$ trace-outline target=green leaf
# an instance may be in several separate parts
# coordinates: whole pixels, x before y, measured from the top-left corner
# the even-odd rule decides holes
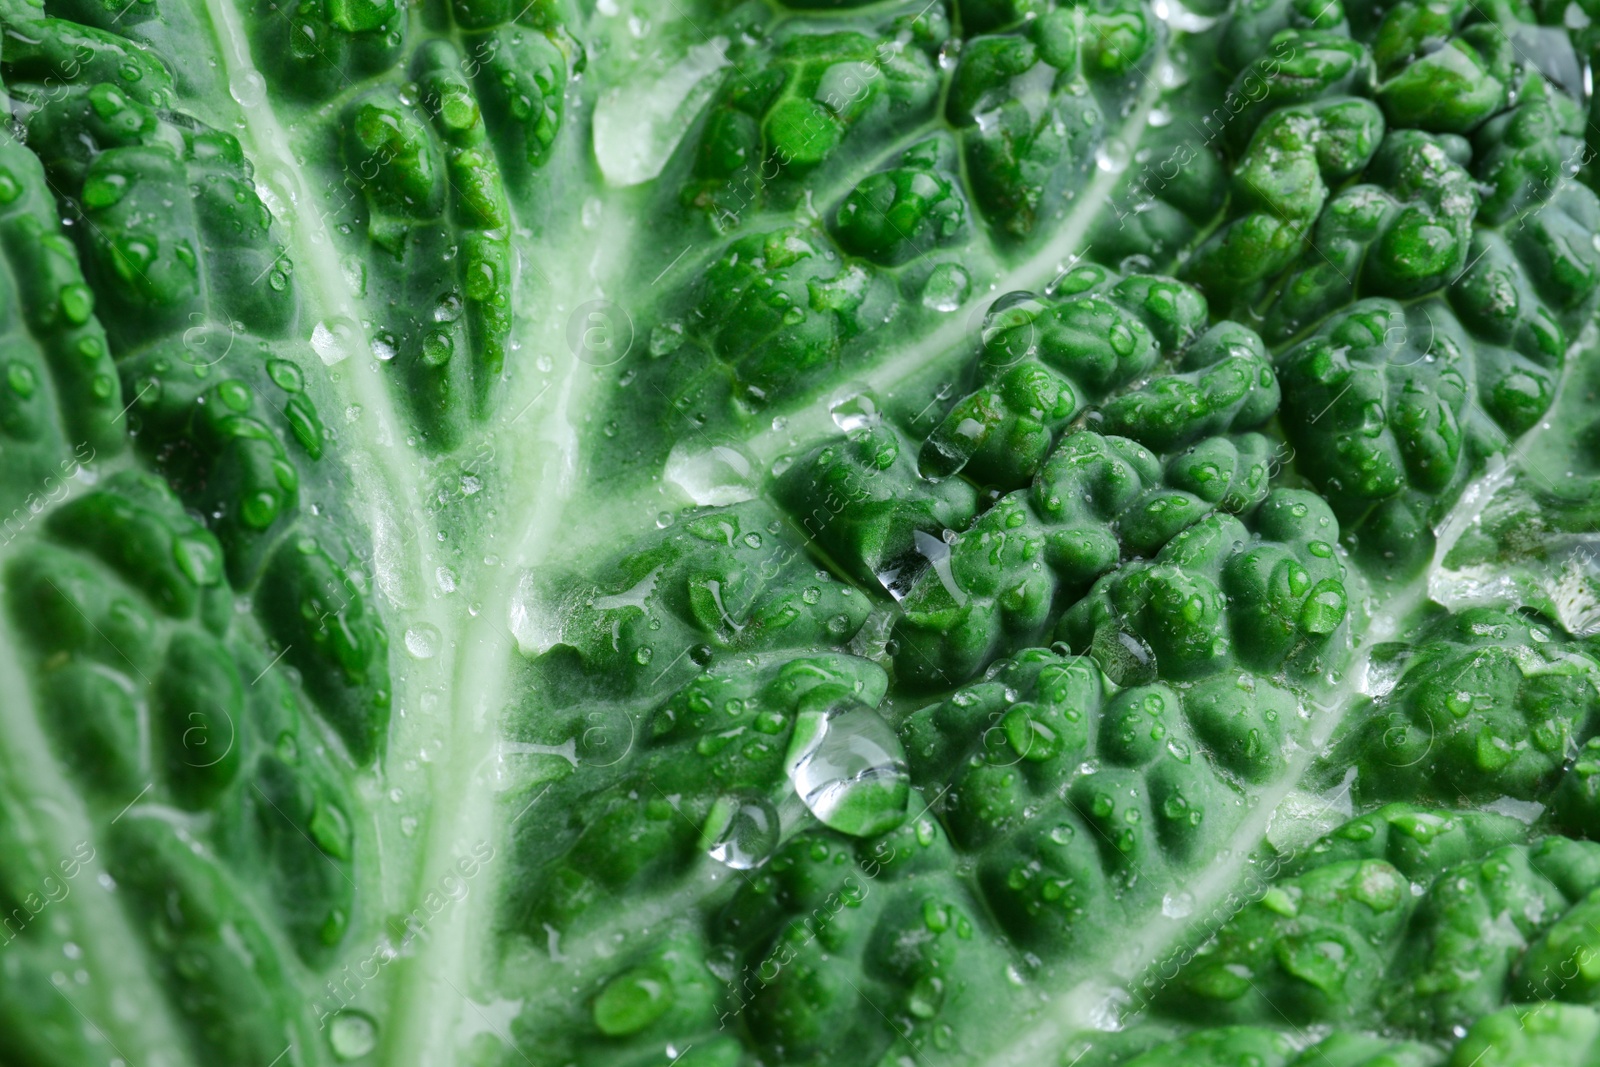
[[[336,0],[0,0],[0,767],[0,1061],[18,1067],[778,1066],[1381,1067],[1600,1064],[1593,930],[1600,892],[1600,576],[1595,563],[1600,214],[1589,156],[1594,11],[1572,5],[1084,0],[775,4]]]

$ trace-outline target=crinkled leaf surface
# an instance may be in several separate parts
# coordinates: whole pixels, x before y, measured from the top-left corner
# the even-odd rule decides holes
[[[1600,210],[1589,169],[1594,4],[1245,0],[1190,9],[1174,0],[598,0],[0,0],[0,722],[0,1064],[11,1067],[1027,1065],[1166,1067],[1600,1066],[1600,573],[1594,558],[1600,503]]]

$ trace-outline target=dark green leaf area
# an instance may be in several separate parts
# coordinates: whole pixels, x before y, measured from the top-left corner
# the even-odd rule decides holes
[[[1362,4],[1357,16],[1370,38],[1377,71],[1376,96],[1393,124],[1442,133],[1469,134],[1483,129],[1486,122],[1525,102],[1534,82],[1551,79],[1576,96],[1582,91],[1577,59],[1567,34],[1556,27],[1536,25],[1534,11],[1512,5],[1489,13],[1462,2],[1436,3],[1409,2],[1386,9]]]
[[[1206,326],[1206,302],[1192,286],[1150,274],[1122,277],[1101,267],[1083,266],[1071,271],[1046,299],[1031,293],[1010,293],[994,302],[983,321],[981,350],[976,367],[980,387],[956,402],[923,445],[917,467],[930,479],[962,474],[973,482],[1013,490],[1034,476],[1066,422],[1113,391],[1151,372],[1163,358],[1178,358]],[[1118,431],[1148,429],[1173,413],[1145,390],[1125,399],[1110,420]],[[1178,427],[1175,438],[1193,427]]]
[[[59,500],[65,480],[76,476],[82,464],[118,453],[125,443],[118,418],[124,405],[105,333],[95,313],[96,297],[83,275],[76,250],[62,232],[47,178],[35,157],[21,144],[8,138],[0,146],[0,352],[0,437],[9,458],[0,496],[7,513],[2,520],[8,541],[45,499]]]
[[[1575,954],[1584,936],[1574,936],[1591,909],[1588,896],[1600,883],[1600,846],[1556,836],[1530,839],[1524,824],[1499,816],[1433,811],[1395,804],[1339,828],[1228,924],[1187,964],[1163,998],[1163,1010],[1198,1019],[1267,1025],[1328,1023],[1361,1028],[1387,1028],[1425,1040],[1459,1035],[1505,1003],[1538,999],[1588,1003],[1587,985],[1558,964]]]
[[[858,846],[828,835],[806,834],[795,838],[739,889],[712,927],[726,966],[727,1018],[741,1024],[764,1055],[783,1055],[794,1062],[821,1063],[862,1054],[892,1058],[930,1047],[945,1055],[976,1046],[972,1028],[1006,1004],[1009,954],[995,939],[984,936],[981,907],[962,880],[948,872],[956,858],[934,819],[925,815],[889,837]],[[840,959],[852,962],[848,972],[837,965]]]
[[[1435,541],[1432,528],[1480,466],[1549,408],[1562,358],[1562,332],[1553,315],[1522,284],[1522,273],[1497,236],[1480,237],[1481,258],[1455,285],[1448,304],[1435,298],[1403,305],[1377,298],[1359,301],[1326,321],[1313,336],[1283,353],[1278,362],[1284,388],[1283,422],[1302,472],[1334,502],[1359,560],[1379,573],[1397,577],[1413,574],[1430,559]]]
[[[795,532],[769,504],[753,501],[730,506],[684,509],[667,528],[641,540],[587,578],[570,577],[554,582],[544,596],[558,608],[559,629],[536,637],[539,668],[549,684],[579,692],[596,683],[610,700],[632,693],[644,695],[679,684],[714,661],[756,652],[844,647],[862,627],[873,607],[865,594],[819,570]]]
[[[1119,681],[1201,679],[1238,666],[1268,674],[1311,675],[1339,668],[1344,644],[1336,638],[1346,624],[1348,602],[1343,566],[1334,553],[1338,527],[1328,507],[1316,496],[1302,491],[1279,489],[1268,494],[1252,521],[1253,531],[1233,515],[1215,512],[1174,537],[1149,559],[1132,562],[1099,580],[1092,592],[1064,615],[1057,633],[1076,649],[1096,655]]]
[[[742,75],[728,80],[711,105],[695,151],[692,180],[682,191],[683,202],[708,213],[719,229],[735,225],[749,205],[786,194],[785,179],[802,177],[834,157],[845,144],[893,129],[907,129],[927,118],[939,93],[939,77],[929,56],[911,42],[912,33],[875,37],[859,32],[793,32],[778,40],[765,55],[758,54],[741,63]]]
[[[1285,39],[1278,35],[1286,30],[1299,31],[1319,30],[1349,36],[1349,26],[1344,3],[1319,4],[1312,0],[1268,0],[1263,2],[1237,6],[1228,12],[1217,51],[1218,57],[1229,72],[1236,73],[1260,56],[1272,53],[1276,44],[1280,56],[1290,51],[1277,43]]]
[[[352,923],[355,909],[356,835],[351,820],[356,808],[332,765],[312,752],[302,753],[301,746],[313,742],[309,735],[285,732],[273,739],[277,751],[263,753],[247,786],[239,791],[236,808],[230,806],[220,848],[237,869],[265,873],[263,890],[276,922],[285,930],[299,955],[314,968],[332,962]],[[275,700],[292,715],[296,702],[285,686],[275,693],[253,698],[259,705],[249,710],[260,715],[259,703]]]
[[[956,242],[964,233],[967,208],[956,182],[936,167],[937,145],[932,143],[925,152],[922,145],[908,151],[900,166],[870,175],[848,194],[837,209],[832,231],[843,250],[886,266],[894,266],[946,244]]]
[[[1149,130],[1141,144],[1148,146],[1129,178],[1114,190],[1107,210],[1096,217],[1087,242],[1088,254],[1101,263],[1116,265],[1139,264],[1144,269],[1174,270],[1177,257],[1192,247],[1209,228],[1229,199],[1229,170],[1215,136],[1196,138],[1193,127],[1185,123],[1171,123]],[[1202,118],[1203,128],[1210,134],[1210,121]]]
[[[322,102],[364,82],[375,80],[436,43],[453,38],[473,57],[461,67],[471,75],[505,156],[531,169],[541,165],[565,115],[564,96],[572,69],[584,66],[583,48],[564,27],[558,2],[511,3],[507,0],[454,0],[424,20],[412,21],[406,6],[396,0],[316,0],[287,4],[266,0],[253,6],[249,24],[253,52],[272,89],[290,97]]]
[[[13,43],[1,61],[10,88],[22,83],[34,83],[58,91],[65,83],[120,85],[141,104],[158,108],[170,106],[174,101],[173,78],[160,58],[146,49],[133,45],[115,32],[47,16],[43,4],[32,0],[22,0],[7,5],[5,15],[8,26],[15,28]]]
[[[1118,563],[1133,557],[1161,559],[1166,546],[1185,531],[1212,531],[1244,546],[1252,537],[1230,512],[1253,513],[1266,497],[1273,445],[1256,435],[1212,439],[1161,460],[1130,440],[1083,431],[1064,438],[1030,489],[1007,494],[950,543],[922,541],[920,571],[903,600],[904,611],[895,624],[897,676],[913,685],[965,680],[998,656],[1043,641],[1057,620],[1086,612],[1079,599],[1100,588],[1096,581],[1117,574],[1120,582],[1149,565],[1134,563],[1118,572]],[[1061,630],[1061,636],[1090,646],[1097,623],[1085,621],[1083,630]],[[1330,587],[1317,595],[1342,617],[1344,598]],[[1139,670],[1154,678],[1155,664],[1147,654]],[[1120,676],[1125,666],[1117,653],[1114,674]],[[1295,595],[1308,593],[1295,582]],[[1213,608],[1224,604],[1220,591]]]
[[[72,229],[114,347],[122,350],[201,326],[279,337],[294,328],[298,314],[293,263],[252,181],[253,169],[234,136],[148,105],[120,84],[80,80],[66,86],[16,85],[17,111],[58,196],[71,199],[68,209],[83,221]]]
[[[235,589],[255,589],[263,627],[303,676],[305,686],[358,762],[371,760],[386,739],[390,698],[387,634],[375,612],[364,568],[332,524],[299,515],[305,452],[320,456],[324,438],[314,409],[299,388],[301,378],[290,363],[268,358],[267,349],[246,337],[192,329],[183,340],[154,345],[121,366],[128,390],[136,397],[128,416],[143,452],[158,465],[185,503],[211,517],[210,528],[221,548],[221,565]],[[260,358],[271,386],[257,373],[249,380],[231,375],[228,355]],[[283,381],[296,389],[278,409]]]
[[[685,294],[681,316],[664,318],[635,343],[648,352],[644,385],[654,382],[671,406],[661,417],[675,434],[685,418],[709,426],[746,423],[767,406],[789,402],[864,365],[877,330],[887,330],[901,314],[894,285],[873,266],[842,254],[825,233],[796,226],[765,233],[746,234],[728,243]]]
[[[1591,737],[1579,750],[1577,756],[1568,766],[1550,797],[1551,816],[1554,823],[1564,833],[1593,840],[1600,840],[1600,738]]]
[[[250,651],[225,576],[221,545],[184,510],[160,478],[130,470],[119,473],[54,511],[47,521],[53,545],[30,543],[7,566],[7,613],[29,636],[29,652],[40,678],[36,691],[56,752],[82,787],[110,816],[145,797],[192,811],[222,813],[227,824],[255,823],[226,833],[228,859],[266,876],[265,894],[307,962],[323,963],[342,939],[351,917],[353,835],[340,777],[343,766],[290,684],[272,670],[276,659]]]
[[[1119,688],[1105,678],[1096,660],[1033,650],[993,667],[983,679],[909,718],[902,730],[915,779],[943,783],[939,815],[957,848],[979,855],[979,883],[990,908],[1016,940],[1048,958],[1088,959],[1106,948],[1122,924],[1137,924],[1160,904],[1164,890],[1207,863],[1243,816],[1249,785],[1279,771],[1300,719],[1294,694],[1246,674],[1234,674],[1215,684],[1175,687],[1159,683]]]
[[[887,679],[879,665],[847,655],[778,653],[743,657],[702,672],[637,724],[595,713],[587,704],[556,721],[528,722],[519,733],[549,755],[550,791],[518,824],[518,862],[527,868],[520,906],[528,930],[538,932],[546,922],[560,930],[580,931],[593,902],[619,894],[664,888],[719,861],[738,872],[764,864],[798,825],[818,825],[811,813],[855,836],[874,837],[905,819],[907,798],[904,765],[892,732],[875,709],[886,693]],[[809,810],[800,795],[814,773],[809,763],[827,763],[831,733],[861,744],[875,744],[883,755],[881,788],[869,782],[831,782],[836,795],[815,795]]]
[[[942,539],[946,532],[965,528],[978,511],[978,491],[962,478],[929,483],[920,476],[912,445],[894,425],[874,419],[867,425],[825,443],[789,462],[774,483],[774,497],[796,526],[865,588],[883,587],[893,592],[904,592],[919,569],[918,545]]]
[[[1382,667],[1392,686],[1360,713],[1361,772],[1355,788],[1364,797],[1447,801],[1458,796],[1487,802],[1502,797],[1543,801],[1555,785],[1574,748],[1592,732],[1600,702],[1600,667],[1583,648],[1541,622],[1485,607],[1439,618],[1404,646],[1386,648]]]
[[[1143,68],[1160,39],[1159,20],[1138,0],[1096,0],[1041,12],[1010,33],[972,37],[965,43],[946,102],[947,117],[959,130],[971,193],[989,224],[1007,238],[1025,239],[1047,228],[1096,167],[1096,153],[1114,123],[1134,101],[1146,75]],[[998,11],[1016,4],[982,4],[978,29],[991,20],[1012,21]]]
[[[1295,337],[1360,296],[1415,297],[1449,286],[1467,267],[1479,192],[1471,177],[1453,158],[1448,144],[1415,131],[1401,130],[1373,140],[1369,162],[1361,160],[1359,184],[1349,184],[1330,198],[1319,197],[1297,228],[1292,258],[1280,262],[1266,279],[1286,268],[1265,318],[1264,334],[1273,344]]]
[[[460,53],[446,41],[433,41],[419,51],[413,64],[421,99],[390,89],[375,89],[346,107],[342,149],[349,183],[359,188],[367,203],[366,235],[375,250],[367,281],[407,295],[391,307],[376,332],[429,449],[444,450],[458,444],[469,414],[481,413],[490,401],[491,387],[503,370],[512,318],[511,217],[500,166]]]
[[[189,1052],[199,1060],[262,1067],[278,1063],[316,1063],[306,1052],[292,1059],[285,1057],[286,1046],[313,1050],[314,1032],[304,1019],[299,996],[289,993],[289,977],[265,925],[245,902],[249,896],[186,826],[161,814],[136,812],[119,819],[110,832],[108,868],[151,946],[157,969],[180,1011]],[[253,1006],[247,1014],[238,1010],[242,1002]]]

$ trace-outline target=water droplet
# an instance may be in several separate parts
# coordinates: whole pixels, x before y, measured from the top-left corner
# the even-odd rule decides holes
[[[664,472],[667,480],[679,486],[698,505],[725,506],[753,499],[757,492],[757,467],[746,454],[733,445],[714,445],[706,449],[697,449],[686,443],[679,443],[669,454]]]
[[[936,976],[926,974],[916,982],[909,995],[906,1008],[915,1017],[921,1019],[929,1019],[937,1014],[942,1003],[944,992],[942,980]]]
[[[751,870],[765,863],[776,850],[779,842],[780,821],[776,809],[765,797],[722,797],[717,800],[706,820],[702,840],[709,843],[708,852],[711,858],[735,870]]]
[[[311,343],[314,350],[326,365],[334,365],[351,355],[356,334],[355,325],[345,318],[333,318],[328,320],[318,322],[313,329]]]
[[[427,660],[437,654],[440,638],[438,630],[430,624],[420,623],[406,630],[404,641],[408,653],[418,659]]]
[[[875,836],[899,825],[904,820],[909,794],[909,776],[903,749],[893,730],[874,708],[848,697],[820,710],[800,714],[786,758],[786,768],[798,796],[822,823],[840,832],[863,837]]]
[[[883,587],[897,602],[909,595],[919,578],[931,568],[957,603],[965,603],[966,596],[956,583],[951,563],[951,545],[942,537],[914,529],[912,550],[888,562],[876,576]]]
[[[845,434],[868,428],[880,420],[879,407],[875,396],[869,392],[861,392],[846,397],[833,405],[830,410],[834,422]]]
[[[967,299],[971,286],[970,277],[964,269],[954,263],[943,263],[934,268],[923,287],[921,298],[923,305],[930,310],[942,313],[949,313],[958,310]]]
[[[254,69],[237,73],[230,79],[229,88],[230,94],[241,107],[250,108],[256,107],[264,101],[266,94],[266,83],[264,77]]]
[[[286,391],[291,393],[303,391],[304,386],[304,378],[298,367],[291,362],[280,359],[275,359],[268,362],[268,373],[273,382]]]
[[[1157,669],[1154,652],[1141,637],[1121,630],[1103,628],[1097,632],[1091,644],[1090,655],[1096,660],[1107,677],[1119,685],[1128,686],[1143,684],[1154,680]]]
[[[627,972],[610,981],[593,1003],[593,1016],[596,1027],[605,1035],[615,1037],[636,1033],[658,1019],[671,1005],[675,997],[675,990],[670,978],[657,967],[646,965]]]
[[[682,345],[685,335],[683,323],[675,321],[668,321],[656,325],[651,331],[648,344],[648,350],[651,356],[658,358],[677,350]]]
[[[377,1046],[377,1026],[370,1017],[360,1012],[352,1011],[340,1011],[333,1020],[329,1032],[329,1041],[335,1055],[342,1060],[351,1060],[368,1054]]]
[[[391,334],[381,333],[374,336],[370,342],[370,347],[375,358],[383,362],[391,361],[397,354],[397,341]]]
[[[1119,142],[1112,141],[1097,148],[1095,154],[1095,162],[1098,169],[1110,173],[1118,173],[1126,168],[1128,161],[1128,152],[1126,146]]]

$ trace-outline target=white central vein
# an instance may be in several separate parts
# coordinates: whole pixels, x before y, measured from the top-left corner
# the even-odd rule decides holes
[[[328,365],[323,378],[351,417],[341,420],[337,460],[349,466],[356,493],[349,506],[372,538],[373,596],[378,598],[391,635],[392,713],[389,748],[381,778],[363,774],[359,789],[376,826],[380,855],[361,878],[366,924],[346,945],[352,961],[370,957],[383,915],[407,914],[454,860],[460,803],[453,751],[434,747],[444,738],[452,744],[469,725],[471,686],[463,690],[452,684],[465,614],[454,601],[437,596],[430,578],[443,560],[438,529],[424,495],[433,470],[411,446],[392,388],[367,352],[360,298],[343,268],[327,221],[334,205],[324,204],[297,155],[291,129],[277,116],[270,91],[261,101],[238,109],[244,125],[240,133],[257,168],[257,184],[286,234],[295,259],[297,285],[311,320],[331,329],[345,356]],[[231,85],[260,85],[264,79],[252,58],[249,36],[235,0],[203,0],[220,46],[224,79]],[[405,634],[413,627],[430,627],[439,635],[433,656],[422,659],[404,656]],[[373,984],[372,997],[393,982],[401,999],[415,960],[389,966]],[[383,796],[396,785],[421,826],[414,840],[400,829],[400,812]],[[386,1049],[397,1048],[395,1027],[381,1034]],[[424,1006],[431,1016],[451,1007],[440,1002]],[[444,695],[429,708],[423,700],[427,693]],[[302,322],[303,336],[314,327]]]

